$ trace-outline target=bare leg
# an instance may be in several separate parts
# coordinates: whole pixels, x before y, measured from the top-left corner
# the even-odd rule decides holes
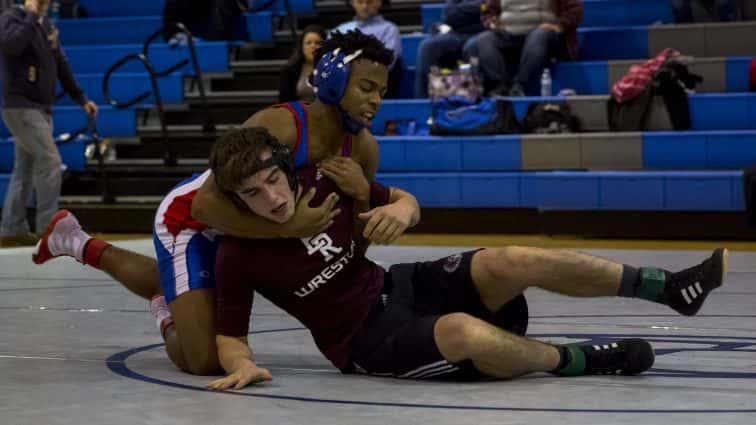
[[[602,345],[583,345],[569,344],[558,347],[514,335],[465,313],[453,313],[441,317],[437,320],[434,329],[435,342],[442,356],[450,363],[457,363],[467,360],[471,360],[475,369],[487,376],[507,379],[534,372],[551,372],[564,376],[576,376],[590,374],[613,374],[634,375],[646,371],[653,365],[655,357],[652,345],[641,339],[625,339]]]
[[[547,372],[556,369],[560,362],[559,349],[550,345],[515,335],[474,317],[463,313],[453,313],[441,317],[436,323],[434,330],[434,337],[439,350],[444,358],[451,363],[472,360],[475,368],[485,375],[500,378],[512,378],[534,372]]]
[[[471,269],[472,278],[483,302],[491,311],[495,311],[511,299],[520,294],[527,288],[533,286],[566,295],[584,297],[617,296],[623,274],[623,265],[599,258],[571,251],[511,246],[509,247],[483,250],[473,255]]]
[[[197,375],[212,375],[221,373],[220,364],[217,357],[217,350],[215,340],[214,315],[214,291],[209,289],[198,289],[184,293],[170,303],[169,308],[173,316],[174,324],[165,331],[166,350],[171,360],[183,371]]]
[[[133,293],[148,300],[154,296],[161,293],[160,282],[160,277],[157,262],[154,258],[148,257],[137,253],[113,246],[109,246],[102,254],[99,265],[99,269],[105,272]]]

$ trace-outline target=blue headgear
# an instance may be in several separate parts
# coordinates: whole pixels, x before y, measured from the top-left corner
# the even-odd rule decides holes
[[[323,55],[318,62],[313,74],[314,91],[321,102],[331,105],[337,105],[343,97],[348,83],[350,71],[350,62],[356,59],[362,54],[362,49],[358,50],[350,55],[346,55],[338,48]]]
[[[344,124],[348,131],[355,134],[364,128],[364,125],[350,118],[346,112],[340,107],[340,102],[344,95],[348,84],[350,71],[350,62],[358,58],[362,53],[361,49],[349,55],[345,55],[340,48],[334,50],[323,55],[318,62],[313,73],[313,86],[318,99],[325,104],[336,106],[341,113]]]

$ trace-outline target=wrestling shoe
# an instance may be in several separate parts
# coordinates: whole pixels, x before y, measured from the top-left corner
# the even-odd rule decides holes
[[[598,375],[607,375],[611,374],[624,375],[634,375],[639,374],[651,368],[655,359],[655,354],[652,346],[646,341],[642,339],[624,339],[613,343],[598,345],[589,345],[567,344],[562,346],[568,351],[570,358],[566,365],[556,373],[563,376]]]
[[[92,237],[83,231],[76,217],[68,211],[64,209],[57,212],[48,226],[44,234],[39,241],[36,246],[32,256],[33,262],[37,264],[42,264],[54,258],[62,256],[70,256],[83,263],[84,248],[86,244]]]
[[[728,267],[728,249],[720,248],[715,250],[710,257],[698,265],[669,275],[665,284],[664,297],[666,304],[683,315],[691,316],[696,314],[711,291],[721,286],[726,276]]]

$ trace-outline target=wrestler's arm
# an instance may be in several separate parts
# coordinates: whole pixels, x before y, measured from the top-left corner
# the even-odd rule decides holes
[[[221,365],[226,372],[228,376],[213,381],[208,384],[208,388],[216,390],[223,390],[231,388],[238,390],[255,383],[272,380],[272,376],[267,369],[258,367],[254,362],[252,355],[252,351],[248,343],[247,337],[234,337],[221,335],[217,335],[216,339],[219,361]]]
[[[228,373],[226,377],[214,380],[208,384],[208,389],[223,390],[230,388],[240,389],[250,384],[273,379],[269,371],[258,367],[254,361],[252,351],[248,344],[249,320],[254,297],[254,288],[250,281],[257,265],[250,264],[249,257],[255,253],[247,250],[247,241],[231,238],[227,238],[222,241],[217,253],[215,268],[215,325],[217,354],[221,367]]]
[[[304,237],[316,234],[327,228],[334,215],[332,210],[336,200],[331,197],[315,208],[309,208],[307,199],[302,199],[297,206],[297,213],[294,219],[282,224],[274,223],[251,212],[238,208],[227,195],[218,188],[212,174],[203,184],[193,199],[191,213],[195,219],[226,234],[247,238]],[[282,108],[269,108],[255,114],[244,123],[244,127],[264,127],[283,144],[293,147],[296,142],[296,124],[291,114]],[[311,200],[313,194],[303,194]]]

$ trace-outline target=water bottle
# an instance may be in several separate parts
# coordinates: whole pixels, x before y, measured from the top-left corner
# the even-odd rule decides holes
[[[49,20],[54,22],[55,21],[59,18],[60,12],[60,1],[58,0],[52,0],[50,3],[48,10],[48,18]]]
[[[479,60],[479,58],[475,56],[471,56],[469,59],[472,74],[477,78],[481,78],[482,79],[480,71]]]
[[[541,79],[541,96],[543,97],[552,96],[552,80],[549,68],[545,68],[542,74]]]

